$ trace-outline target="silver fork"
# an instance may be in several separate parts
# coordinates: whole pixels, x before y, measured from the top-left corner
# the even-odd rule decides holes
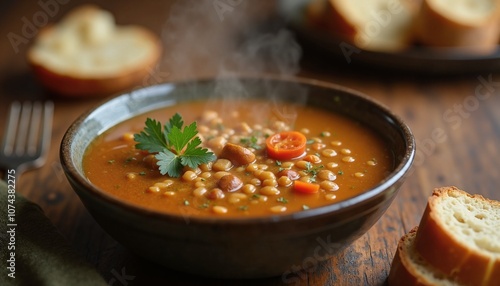
[[[21,103],[16,101],[11,104],[9,115],[5,128],[3,141],[0,150],[0,168],[4,170],[4,180],[12,178],[18,179],[21,174],[28,170],[41,167],[45,163],[47,152],[50,146],[52,128],[53,106],[53,102],[47,100],[45,103],[28,101]]]

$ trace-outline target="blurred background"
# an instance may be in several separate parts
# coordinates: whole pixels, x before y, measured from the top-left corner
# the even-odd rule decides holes
[[[452,185],[499,200],[497,189],[500,166],[498,162],[500,138],[500,53],[498,48],[487,54],[473,54],[425,50],[418,46],[395,52],[365,50],[307,25],[304,13],[307,1],[226,0],[176,1],[130,0],[108,1],[53,0],[25,1],[4,0],[0,4],[0,74],[0,111],[2,127],[11,101],[18,100],[52,100],[55,104],[55,113],[52,146],[44,168],[24,174],[18,185],[18,192],[38,204],[79,255],[95,267],[110,285],[152,285],[159,283],[170,285],[314,285],[384,285],[399,237],[419,222],[428,196],[434,187]],[[46,90],[34,75],[27,59],[27,51],[34,43],[42,30],[59,21],[69,12],[83,4],[94,4],[112,13],[118,25],[140,25],[157,35],[162,45],[162,55],[158,62],[147,70],[147,74],[126,91],[164,82],[245,74],[273,74],[285,77],[298,76],[334,83],[360,91],[384,104],[404,119],[415,134],[418,150],[413,171],[395,202],[381,221],[343,254],[288,283],[279,277],[261,281],[211,281],[175,273],[139,259],[111,239],[92,219],[66,181],[59,162],[58,145],[70,124],[81,114],[119,92],[98,96],[69,97]],[[117,273],[124,272],[132,279],[124,281],[117,280]]]

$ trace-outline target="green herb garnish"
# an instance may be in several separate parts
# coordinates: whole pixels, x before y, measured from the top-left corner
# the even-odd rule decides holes
[[[241,143],[246,146],[252,148],[256,150],[260,150],[262,148],[259,144],[258,146],[258,138],[255,136],[252,136],[248,137],[244,137],[240,139],[240,143]]]
[[[134,161],[137,159],[133,157],[128,157],[127,159],[126,157],[125,163],[130,163],[128,162]]]
[[[243,206],[239,206],[238,209],[240,211],[247,211],[248,210],[248,206],[246,205],[241,205]]]
[[[277,202],[284,203],[284,204],[288,203],[288,200],[287,199],[283,197],[280,197],[276,199]]]
[[[253,194],[251,197],[251,199],[259,199],[260,197],[260,195],[258,194]]]
[[[209,207],[210,205],[210,203],[208,202],[206,202],[199,206],[200,209],[205,209]]]
[[[324,166],[322,165],[317,166],[313,166],[310,162],[307,162],[306,165],[306,170],[304,170],[306,173],[310,175],[314,178],[316,177],[320,169],[324,168]]]
[[[184,127],[182,117],[177,113],[163,126],[163,130],[160,122],[150,118],[146,119],[144,130],[137,134],[134,134],[134,140],[139,144],[135,144],[137,149],[145,150],[151,153],[156,153],[155,157],[158,161],[157,164],[162,175],[166,174],[172,177],[179,177],[183,166],[187,166],[193,169],[204,163],[215,160],[215,155],[207,149],[200,147],[201,141],[197,134],[198,134],[196,122]]]

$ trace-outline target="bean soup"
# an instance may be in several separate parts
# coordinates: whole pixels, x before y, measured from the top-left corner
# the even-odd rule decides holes
[[[119,124],[98,137],[86,151],[83,166],[87,178],[102,190],[122,199],[150,209],[173,214],[230,217],[251,217],[298,212],[342,201],[360,194],[379,183],[394,167],[394,158],[385,141],[367,126],[342,115],[315,107],[287,103],[271,104],[263,100],[226,101],[218,100],[181,103],[146,113]],[[175,165],[180,169],[165,168],[166,163],[160,153],[138,149],[137,135],[143,130],[147,118],[153,118],[163,124],[177,115],[181,117],[186,126],[195,123],[200,150],[204,149],[206,162],[198,164],[189,155],[184,157],[192,166]],[[195,139],[190,139],[178,152],[185,152],[194,146]]]

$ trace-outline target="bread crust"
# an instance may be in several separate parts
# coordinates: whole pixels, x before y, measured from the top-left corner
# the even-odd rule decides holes
[[[329,23],[329,27],[333,32],[335,34],[339,37],[351,43],[355,43],[355,39],[358,32],[355,24],[349,19],[347,15],[344,15],[339,8],[336,0],[329,0],[329,5],[327,6],[327,10],[329,13],[328,17],[332,20]]]
[[[465,52],[486,53],[486,54],[496,50],[500,39],[500,3],[497,3],[494,11],[488,17],[474,23],[469,23],[442,13],[439,8],[436,7],[435,0],[424,0],[415,23],[415,37],[417,42],[426,46],[445,48],[453,48],[459,51]]]
[[[127,66],[111,73],[101,74],[96,73],[92,74],[82,72],[76,68],[70,70],[72,71],[62,71],[52,66],[38,56],[36,42],[29,50],[27,54],[27,60],[39,82],[47,89],[59,95],[71,97],[90,96],[92,97],[110,95],[136,86],[143,85],[150,76],[154,67],[161,57],[162,51],[162,46],[158,37],[148,30],[138,26],[126,26],[126,29],[143,41],[149,43],[150,51],[139,63]],[[67,14],[65,19],[76,17],[92,17],[92,13],[95,13],[98,8],[92,5],[88,5],[79,8],[72,11]],[[37,38],[52,37],[56,33],[57,25],[49,25],[40,30]]]
[[[380,7],[372,7],[373,9],[366,10],[366,15],[359,16],[352,13],[354,9],[350,5],[357,5],[344,0],[329,0],[330,5],[329,18],[329,27],[333,34],[339,38],[356,46],[362,49],[374,51],[387,52],[395,52],[404,50],[408,48],[413,44],[412,25],[413,20],[418,10],[418,4],[421,0],[393,0],[379,1]]]
[[[500,1],[496,3],[495,10],[486,17],[472,22],[466,19],[461,19],[439,9],[433,3],[437,0],[387,0],[388,5],[398,4],[407,11],[407,18],[411,17],[411,23],[395,23],[405,31],[387,38],[375,36],[370,36],[370,28],[376,29],[374,20],[369,13],[360,18],[353,15],[352,9],[346,9],[347,5],[356,5],[346,0],[315,0],[310,3],[306,11],[306,17],[310,25],[321,29],[335,38],[352,44],[362,49],[383,52],[397,52],[416,45],[421,45],[439,52],[479,55],[490,54],[497,51],[500,40]],[[386,29],[383,23],[379,23],[381,28]],[[394,20],[396,15],[392,15]]]
[[[432,265],[426,263],[414,250],[414,245],[415,237],[418,231],[418,225],[412,229],[399,240],[397,249],[393,260],[388,278],[388,284],[391,286],[435,286],[438,280],[441,285],[458,285],[453,281],[448,279],[437,272]],[[428,276],[422,274],[422,271],[417,271],[419,267],[425,270]],[[421,264],[417,264],[413,261],[419,261]]]
[[[410,236],[414,236],[417,231],[418,227],[415,227],[407,234],[401,237],[394,257],[392,262],[391,267],[388,278],[388,285],[393,286],[401,285],[416,286],[432,286],[432,284],[424,278],[419,276],[412,265],[409,257],[405,249],[405,242]]]
[[[500,208],[500,202],[490,200],[478,195],[471,195],[455,187],[445,187],[435,189],[429,200],[419,225],[419,229],[416,235],[415,244],[416,249],[421,256],[445,275],[466,285],[475,285],[490,286],[497,285],[500,280],[500,259],[495,259],[469,246],[464,242],[459,240],[456,235],[450,231],[443,221],[442,216],[436,209],[441,200],[452,193],[459,196],[466,196],[471,199],[479,201]]]

